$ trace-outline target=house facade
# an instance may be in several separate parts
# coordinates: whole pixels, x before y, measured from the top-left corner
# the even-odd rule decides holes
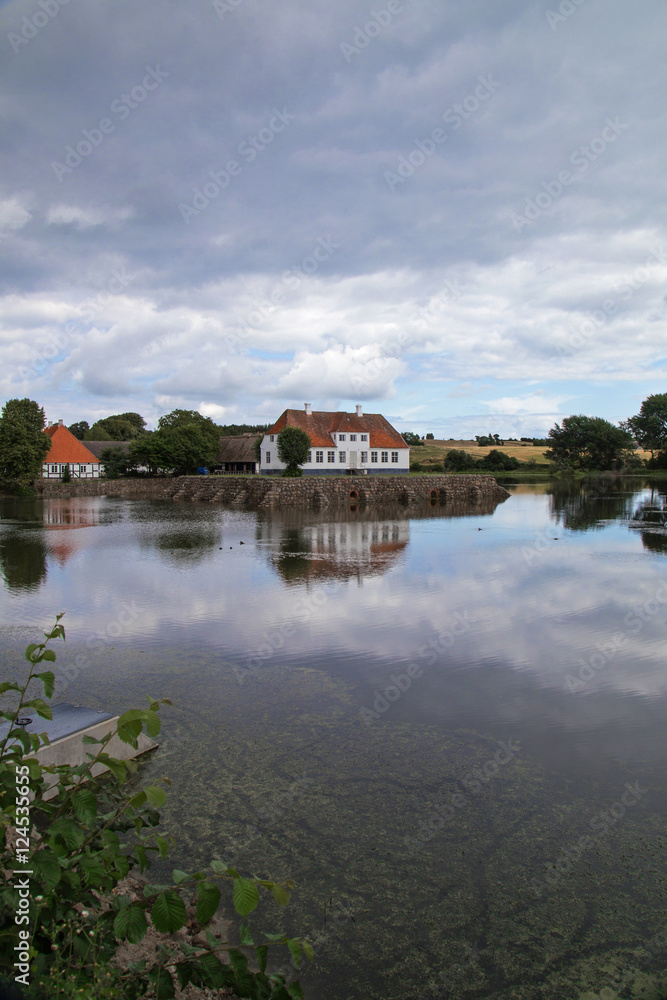
[[[62,420],[48,427],[43,431],[51,438],[51,446],[42,466],[42,478],[53,479],[61,479],[67,465],[72,479],[82,479],[97,478],[101,475],[102,467],[99,459],[86,448],[63,424]]]
[[[410,462],[410,449],[399,434],[381,414],[363,414],[361,404],[356,405],[356,414],[344,412],[313,411],[310,404],[306,403],[303,410],[287,409],[262,438],[260,472],[265,475],[281,473],[286,467],[278,458],[277,443],[278,434],[287,427],[299,427],[308,433],[312,445],[307,462],[301,467],[304,475],[379,474],[408,474]]]

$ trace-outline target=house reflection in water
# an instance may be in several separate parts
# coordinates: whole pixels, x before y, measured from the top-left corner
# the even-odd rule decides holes
[[[398,563],[409,541],[410,525],[404,509],[400,513],[400,518],[380,514],[377,509],[362,512],[355,504],[349,508],[337,509],[319,513],[312,511],[296,510],[272,512],[257,523],[257,545],[267,544],[271,551],[270,562],[286,583],[297,584],[337,579],[355,579],[360,583],[366,577],[381,575]]]
[[[317,511],[310,509],[285,509],[261,513],[257,526],[257,542],[260,549],[264,542],[270,552],[269,561],[287,584],[300,584],[334,579],[363,581],[367,577],[380,576],[400,563],[410,539],[410,520],[426,518],[444,518],[492,513],[498,503],[492,502],[473,506],[449,505],[433,503],[407,508],[401,505],[371,506],[366,507],[353,504],[343,508],[328,508]]]
[[[90,540],[84,532],[74,530],[98,526],[101,522],[98,508],[90,504],[90,500],[79,500],[73,498],[66,500],[52,500],[43,506],[43,525],[46,533],[45,542],[48,553],[62,566],[78,551],[86,547]]]
[[[94,526],[101,523],[97,507],[92,505],[89,500],[72,498],[68,500],[34,501],[4,500],[2,506],[2,519],[7,529],[0,531],[0,570],[9,591],[34,590],[41,586],[47,577],[47,560],[50,556],[62,566],[74,554],[89,543],[91,537],[85,532],[71,530]]]

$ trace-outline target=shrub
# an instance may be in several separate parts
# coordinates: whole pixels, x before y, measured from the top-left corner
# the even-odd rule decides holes
[[[456,472],[467,471],[476,467],[477,461],[475,458],[462,449],[451,449],[447,451],[444,461],[444,470]]]
[[[496,449],[494,449],[478,462],[479,469],[487,469],[497,471],[513,470],[519,468],[521,464],[517,458],[506,454]]]
[[[0,934],[0,965],[28,989],[27,996],[136,999],[152,989],[158,1000],[172,1000],[175,989],[172,971],[182,988],[190,982],[213,989],[229,986],[238,997],[287,1000],[304,996],[298,982],[287,984],[283,976],[266,974],[268,947],[279,942],[287,946],[297,969],[303,954],[312,959],[312,946],[307,941],[269,934],[261,944],[253,941],[248,918],[258,905],[261,892],[268,892],[279,905],[287,904],[293,884],[245,877],[221,860],[213,860],[206,870],[190,874],[176,869],[169,884],[143,886],[143,898],[133,899],[115,892],[118,883],[134,868],[141,873],[150,868],[152,857],[166,858],[171,840],[156,831],[167,792],[161,783],[129,791],[128,780],[138,769],[136,761],[113,758],[105,750],[113,734],[136,749],[140,732],[156,737],[160,729],[159,709],[168,699],[150,700],[148,709],[127,711],[119,718],[115,732],[98,741],[84,735],[83,742],[92,748],[85,765],[45,766],[33,755],[47,739],[24,730],[16,723],[27,712],[49,720],[55,680],[52,670],[36,670],[40,664],[56,661],[50,642],[66,638],[60,615],[43,643],[31,643],[24,652],[30,668],[24,682],[8,681],[0,685],[0,695],[14,704],[0,713],[9,723],[8,732],[0,742],[0,803],[3,823],[0,850],[0,897],[3,913],[16,915],[13,923],[6,921]],[[196,892],[196,921],[205,928],[217,910],[221,897],[218,881],[231,882],[233,906],[241,918],[237,944],[221,943],[209,934],[207,949],[186,943],[158,945],[156,958],[137,962],[122,970],[111,963],[120,942],[139,943],[147,933],[148,913],[156,930],[170,935],[186,925],[186,898]],[[55,797],[46,798],[48,776],[56,776]],[[28,693],[35,681],[42,684],[44,699]],[[253,954],[259,972],[250,972],[246,952]],[[107,767],[104,776],[91,776],[95,764]],[[215,951],[227,951],[230,964],[222,964]]]

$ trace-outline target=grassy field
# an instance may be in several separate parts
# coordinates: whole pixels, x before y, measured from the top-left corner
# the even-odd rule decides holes
[[[422,466],[424,471],[428,471],[435,466],[439,466],[441,470],[446,452],[451,449],[463,450],[477,458],[481,458],[488,454],[494,448],[490,447],[481,447],[473,440],[450,440],[441,440],[425,441],[423,446],[418,446],[411,449],[411,462],[419,462]],[[538,467],[533,472],[547,472],[550,464],[545,456],[546,448],[518,442],[508,442],[496,449],[501,452],[517,458],[521,462],[535,461]],[[650,452],[638,450],[637,454],[644,459],[650,458]]]
[[[451,449],[463,450],[478,458],[482,458],[494,449],[490,447],[481,447],[473,440],[441,440],[426,441],[423,446],[411,448],[411,462],[418,461],[426,470],[435,465],[442,466],[446,452]],[[544,454],[546,449],[528,444],[521,444],[517,442],[509,442],[497,448],[501,452],[517,458],[521,461],[535,460],[546,472],[549,464]]]

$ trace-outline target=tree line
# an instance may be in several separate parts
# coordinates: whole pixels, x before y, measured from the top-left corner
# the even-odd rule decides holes
[[[79,441],[108,441],[111,446],[100,455],[107,476],[136,473],[141,469],[153,474],[191,474],[201,467],[217,464],[222,436],[247,432],[263,432],[269,425],[219,425],[196,411],[177,409],[159,418],[156,431],[146,430],[146,422],[140,414],[131,412],[111,415],[90,425],[85,421],[75,422],[67,428]],[[36,401],[13,399],[4,404],[0,418],[0,482],[4,488],[25,489],[41,474],[41,468],[51,446],[51,440],[44,432],[46,425],[44,410]],[[128,447],[122,449],[112,446],[112,442],[126,442]]]
[[[196,411],[177,409],[159,418],[157,430],[146,430],[146,422],[140,414],[132,412],[111,415],[89,425],[85,420],[71,424],[67,429],[81,441],[126,442],[127,448],[107,448],[101,456],[107,475],[131,474],[143,470],[151,474],[192,474],[199,467],[217,465],[221,436],[266,431],[269,425],[241,424],[219,425]],[[548,432],[546,456],[556,469],[597,471],[640,468],[644,464],[636,452],[637,446],[652,453],[646,465],[650,469],[667,468],[667,393],[649,395],[642,403],[639,413],[615,425],[603,418],[578,415],[566,417]],[[41,467],[50,448],[50,439],[43,433],[46,426],[44,411],[35,400],[10,399],[4,406],[0,418],[0,483],[5,487],[24,488],[41,475]],[[481,463],[480,468],[510,469],[517,462],[495,449],[493,453],[480,460],[451,449],[445,464],[446,471],[462,471]],[[404,436],[408,444],[415,445],[417,436],[407,432]],[[502,443],[497,435],[487,435],[489,445]],[[299,441],[298,454],[304,451],[307,443]],[[288,465],[298,467],[292,455]]]

